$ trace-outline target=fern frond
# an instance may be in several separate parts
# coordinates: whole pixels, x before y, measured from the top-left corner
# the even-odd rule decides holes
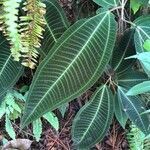
[[[144,139],[146,138],[145,134],[141,131],[133,124],[131,124],[130,127],[131,128],[128,134],[127,135],[127,139],[129,143],[130,150],[146,150],[150,149],[150,140],[148,139]]]
[[[47,6],[38,0],[26,0],[26,2],[24,4],[24,8],[23,8],[27,15],[20,17],[21,21],[20,25],[21,27],[21,31],[20,29],[22,42],[23,48],[23,55],[24,59],[22,63],[23,65],[31,68],[34,69],[36,65],[38,55],[37,48],[40,48],[41,44],[42,34],[44,30],[45,21],[44,20],[44,15],[46,12],[45,7]]]
[[[2,0],[0,4],[1,12],[2,13],[0,19],[1,29],[5,35],[6,35],[8,40],[10,41],[11,47],[11,53],[14,58],[14,60],[19,61],[21,56],[21,51],[22,49],[20,36],[18,28],[18,9],[20,5],[21,0]]]

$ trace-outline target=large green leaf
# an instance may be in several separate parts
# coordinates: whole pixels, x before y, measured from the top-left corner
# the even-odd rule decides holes
[[[81,20],[76,23],[65,32],[54,46],[46,58],[39,66],[33,80],[28,96],[24,115],[22,119],[22,126],[26,125],[35,119],[41,116],[47,112],[53,110],[57,108],[61,105],[67,102],[72,100],[80,95],[93,85],[101,75],[109,60],[114,46],[116,34],[116,23],[112,14],[108,11],[98,15],[86,20]]]
[[[119,0],[93,0],[94,2],[100,6],[105,7],[103,8],[108,8],[117,7],[119,2]]]
[[[7,42],[5,37],[0,33],[0,98],[3,97],[4,93],[6,93],[8,89],[12,87],[17,81],[21,75],[23,70],[23,68],[20,64],[19,62],[14,61],[11,55],[10,50],[9,43]],[[2,100],[1,98],[0,101]]]
[[[130,89],[127,94],[128,95],[136,95],[148,92],[150,92],[150,81],[146,81],[144,82],[143,82],[139,84],[138,84]]]
[[[97,90],[93,96],[90,103],[87,103],[78,113],[74,120],[72,130],[72,135],[74,143],[78,149],[87,149],[92,147],[93,146],[98,142],[103,139],[105,135],[108,130],[112,120],[113,114],[113,96],[111,90],[105,85],[104,85]]]
[[[121,126],[125,129],[125,126],[128,118],[124,110],[122,105],[120,92],[117,91],[116,95],[115,96],[115,103],[114,101],[115,105],[115,108],[114,106],[115,110],[115,115],[117,119]]]
[[[142,82],[147,80],[148,78],[145,74],[141,72],[135,71],[130,68],[131,69],[129,69],[122,73],[117,76],[118,85],[125,87],[127,89],[129,89],[137,84],[141,83]]]
[[[142,16],[138,18],[134,21],[134,25],[135,31],[134,39],[136,50],[139,54],[140,53],[146,51],[146,49],[144,49],[144,44],[146,40],[150,40],[150,15],[146,15],[148,16]]]
[[[129,118],[142,132],[146,134],[146,135],[150,133],[150,127],[149,129],[150,121],[149,116],[146,114],[141,115],[141,113],[145,112],[146,110],[146,109],[141,100],[137,97],[132,96],[132,98],[130,95],[130,97],[126,95],[127,90],[121,87],[118,87],[118,93],[120,93],[121,98],[124,111],[125,111]]]
[[[44,37],[42,43],[42,45],[39,51],[40,51],[40,54],[44,57],[46,56],[52,47],[58,40],[58,39],[64,32],[69,27],[69,23],[68,23],[67,19],[63,10],[59,4],[57,0],[43,0],[43,1],[46,5],[46,9],[45,22],[46,22],[44,35],[42,36]]]

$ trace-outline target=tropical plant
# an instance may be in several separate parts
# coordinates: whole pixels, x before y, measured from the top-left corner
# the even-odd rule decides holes
[[[21,118],[23,110],[24,110],[24,106],[28,92],[27,91],[25,95],[23,95],[17,91],[11,90],[7,92],[7,94],[4,99],[1,105],[0,106],[0,119],[4,119],[2,118],[5,117],[5,127],[6,131],[10,137],[10,138],[14,139],[16,138],[16,134],[14,129],[12,123],[15,124],[15,120],[19,118]],[[49,112],[41,116],[49,123],[57,132],[59,128],[59,124],[58,119],[53,112]],[[33,130],[33,137],[35,137],[36,141],[39,141],[42,133],[42,125],[41,118],[38,118],[38,119],[32,122]]]
[[[23,68],[19,62],[12,61],[14,56],[14,60],[21,61],[24,66],[34,69],[38,65],[29,89],[24,112],[21,121],[21,129],[34,121],[34,133],[39,140],[41,129],[41,121],[39,118],[49,111],[52,111],[78,97],[89,89],[98,81],[99,85],[94,93],[89,102],[85,104],[77,114],[74,120],[72,130],[72,135],[75,147],[79,149],[88,149],[104,138],[108,130],[114,114],[122,127],[125,128],[128,118],[146,135],[150,134],[149,124],[150,124],[149,114],[144,112],[148,109],[145,102],[140,97],[134,94],[140,94],[148,91],[149,86],[137,92],[133,86],[143,86],[148,85],[150,72],[149,62],[150,26],[149,4],[148,0],[137,0],[137,5],[134,1],[120,0],[116,0],[112,1],[108,0],[93,0],[99,8],[96,12],[94,16],[78,20],[71,26],[57,0],[26,0],[23,3],[19,0],[15,0],[15,4],[12,0],[3,0],[0,4],[1,9],[0,20],[1,28],[2,32],[0,40],[0,62],[2,62],[0,66],[0,84],[1,92],[0,97],[5,95],[8,89],[15,85],[22,73]],[[129,18],[128,13],[133,12],[125,8],[130,4],[134,14],[137,14],[137,17]],[[142,15],[136,13],[144,9],[148,10]],[[137,63],[136,59],[140,60]],[[38,53],[40,57],[38,60]]]

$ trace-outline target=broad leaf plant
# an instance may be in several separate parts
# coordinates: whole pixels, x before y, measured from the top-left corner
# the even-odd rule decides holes
[[[23,74],[25,67],[36,70],[30,86],[23,114],[21,118],[21,129],[35,121],[41,124],[40,117],[46,113],[52,111],[69,102],[77,98],[98,82],[98,86],[88,102],[79,110],[73,122],[72,131],[72,138],[76,149],[87,149],[92,147],[103,139],[107,132],[112,122],[114,115],[122,127],[126,127],[127,120],[129,120],[146,136],[150,134],[150,119],[147,102],[143,100],[141,94],[150,92],[150,83],[149,79],[150,73],[150,18],[149,11],[143,13],[139,13],[142,9],[149,8],[149,0],[136,0],[137,2],[122,0],[93,0],[93,3],[99,7],[98,11],[93,16],[80,19],[71,24],[68,20],[64,11],[59,4],[57,0],[1,0],[0,4],[0,93],[1,103],[7,93],[16,83]],[[136,15],[136,17],[130,18],[128,12]],[[130,10],[125,9],[130,5]],[[37,127],[35,126],[35,132]]]

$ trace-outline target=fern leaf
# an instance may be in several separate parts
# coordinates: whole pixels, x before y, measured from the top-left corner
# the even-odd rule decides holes
[[[39,142],[41,136],[42,130],[42,123],[40,118],[38,119],[34,121],[33,121],[32,125],[33,123],[33,133],[37,142]]]
[[[129,134],[128,132],[127,137],[129,144],[130,150],[144,150],[144,143],[145,139],[144,141],[145,137],[145,134],[141,131],[133,124],[131,124],[130,127],[131,128]]]
[[[6,115],[5,125],[6,131],[11,138],[14,139],[15,139],[16,135],[14,129],[8,116]]]
[[[23,65],[32,68],[30,69],[34,69],[36,65],[38,54],[37,48],[40,48],[41,44],[42,34],[44,30],[43,28],[45,24],[44,15],[46,12],[45,7],[47,6],[43,3],[39,1],[41,0],[26,0],[26,2],[24,4],[24,8],[23,8],[27,15],[20,17],[21,21],[20,25],[21,27],[21,31],[20,29],[22,42],[23,48],[23,55],[24,59],[22,63]]]
[[[20,60],[22,47],[20,40],[20,36],[18,28],[18,9],[20,5],[21,0],[2,0],[1,4],[0,2],[1,14],[2,12],[0,19],[1,28],[0,28],[7,37],[7,38],[10,42],[11,46],[11,53],[14,58],[15,61],[19,61]]]

